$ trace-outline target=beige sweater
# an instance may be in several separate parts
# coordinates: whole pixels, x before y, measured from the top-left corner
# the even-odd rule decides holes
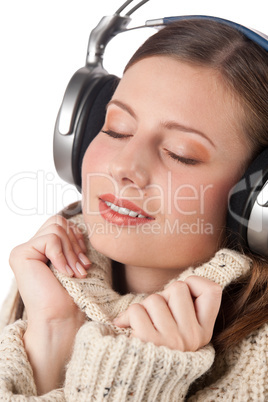
[[[77,304],[86,314],[89,320],[78,331],[71,359],[66,368],[66,379],[63,389],[54,390],[42,396],[37,396],[32,370],[25,351],[22,340],[27,324],[27,320],[20,320],[4,328],[0,338],[0,401],[70,401],[74,402],[107,401],[169,401],[250,401],[263,402],[268,400],[268,366],[267,362],[268,324],[243,340],[240,345],[223,357],[215,357],[214,348],[209,345],[195,352],[180,352],[150,343],[145,343],[136,338],[129,338],[127,330],[116,327],[112,324],[112,319],[131,304],[141,301],[146,296],[129,294],[122,296],[116,293],[111,286],[111,261],[97,252],[88,244],[88,254],[93,264],[86,279],[69,278],[51,268],[59,280]],[[180,280],[193,273],[213,280],[223,287],[245,273],[250,267],[249,259],[233,251],[225,249],[218,252],[211,261],[195,269],[190,268],[181,275]],[[198,392],[187,398],[189,387],[198,379]],[[80,223],[82,219],[80,215],[73,219],[76,223]],[[210,386],[205,387],[203,377]]]

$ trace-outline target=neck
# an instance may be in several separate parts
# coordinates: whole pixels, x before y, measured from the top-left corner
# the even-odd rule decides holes
[[[114,283],[117,291],[122,294],[131,293],[138,294],[143,293],[147,294],[151,294],[161,290],[166,283],[167,283],[174,278],[176,278],[183,270],[154,268],[144,267],[138,267],[130,265],[115,264],[114,269],[114,277],[117,279]],[[118,280],[120,277],[120,283]]]

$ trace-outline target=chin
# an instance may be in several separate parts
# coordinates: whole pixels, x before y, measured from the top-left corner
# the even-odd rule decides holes
[[[148,267],[152,262],[152,257],[146,251],[146,255],[140,251],[140,247],[136,246],[133,242],[127,242],[123,240],[112,238],[105,236],[100,236],[95,234],[89,239],[94,249],[105,256],[113,260],[122,263],[120,264],[139,266],[146,266],[149,261]]]
[[[107,235],[103,236],[94,234],[90,239],[91,244],[95,250],[107,257],[113,260],[121,262],[118,258],[122,253],[122,249],[120,253],[119,251],[121,249],[121,245],[115,243],[117,242],[112,239],[108,238]]]

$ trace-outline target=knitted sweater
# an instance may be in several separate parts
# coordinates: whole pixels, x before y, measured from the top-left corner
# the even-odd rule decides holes
[[[87,314],[88,320],[79,330],[76,336],[71,358],[66,368],[66,377],[64,387],[38,397],[32,371],[23,344],[23,335],[27,327],[27,320],[19,320],[5,327],[0,336],[0,400],[9,401],[68,401],[72,402],[87,401],[151,401],[254,401],[259,402],[268,400],[268,366],[267,362],[268,324],[246,338],[233,350],[226,355],[215,358],[215,352],[210,344],[195,352],[181,352],[141,341],[137,338],[128,336],[128,330],[117,327],[111,322],[119,313],[127,309],[130,304],[139,302],[147,296],[130,294],[120,295],[112,289],[111,268],[111,261],[94,250],[87,241],[89,259],[93,262],[85,279],[70,278],[51,268],[58,279],[67,290],[76,303]],[[250,269],[250,259],[230,250],[222,249],[210,261],[195,269],[189,268],[179,278],[183,280],[189,275],[193,274],[208,278],[218,283],[223,287],[235,280]],[[192,383],[198,383],[197,389],[191,397],[186,395]],[[73,219],[75,223],[80,224],[82,217],[79,215]],[[206,378],[207,387],[202,378]]]

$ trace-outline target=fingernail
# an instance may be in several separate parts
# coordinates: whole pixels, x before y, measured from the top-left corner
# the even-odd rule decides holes
[[[86,266],[91,265],[91,262],[85,254],[81,253],[79,253],[78,256],[81,262]]]
[[[78,261],[76,264],[76,268],[81,275],[87,275],[87,272]]]
[[[74,273],[71,268],[67,265],[66,265],[65,269],[66,267],[66,271],[68,275],[68,276],[72,277],[74,274]]]

